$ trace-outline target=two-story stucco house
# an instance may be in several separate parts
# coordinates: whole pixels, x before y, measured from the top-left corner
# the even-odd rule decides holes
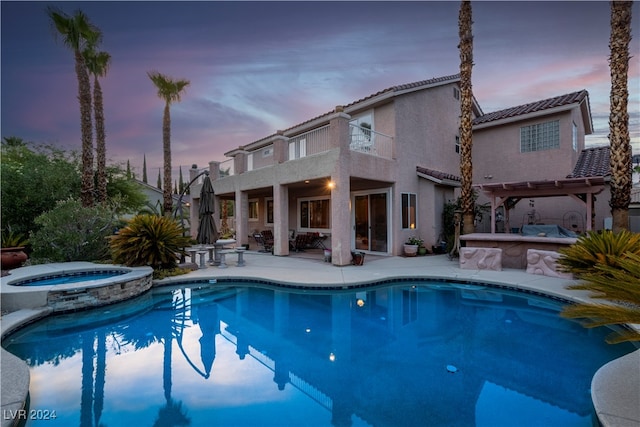
[[[452,75],[388,88],[282,131],[225,153],[233,162],[232,174],[220,173],[220,162],[211,162],[209,168],[217,198],[235,201],[235,233],[239,244],[249,243],[253,231],[274,230],[274,255],[289,255],[291,233],[317,232],[328,236],[323,244],[332,250],[332,264],[343,265],[351,263],[351,250],[358,250],[374,254],[401,255],[405,241],[413,235],[424,239],[426,246],[436,245],[443,230],[442,215],[445,204],[455,199],[459,185],[459,126],[460,106],[459,75]],[[503,139],[510,138],[525,125],[537,132],[538,115],[533,111],[527,116],[520,114],[521,124],[510,124],[509,118],[480,121],[484,115],[474,99],[474,178],[492,173],[496,180],[514,181],[522,179],[524,166],[515,164],[523,154],[518,147],[512,155]],[[562,177],[570,173],[584,143],[584,134],[592,132],[587,93],[583,91],[570,98],[575,101],[553,108],[543,108],[549,113],[543,122],[557,120],[549,132],[555,132],[562,141],[569,141],[570,159],[543,159],[549,154],[533,152],[531,166],[540,177],[544,167]],[[199,190],[196,185],[192,190],[192,229],[196,229]],[[501,170],[494,172],[489,168],[497,164]],[[192,169],[192,178],[200,171]]]
[[[221,177],[216,162],[211,163],[211,176],[216,197],[235,201],[235,232],[239,243],[248,243],[253,230],[274,229],[274,255],[286,255],[290,252],[289,239],[291,229],[296,233],[317,232],[329,236],[323,243],[332,249],[332,263],[339,265],[351,263],[351,251],[355,249],[378,254],[401,254],[403,243],[411,236],[419,236],[429,245],[435,244],[442,229],[441,219],[444,203],[454,198],[454,189],[458,186],[459,156],[457,146],[460,104],[459,75],[452,75],[389,88],[344,106],[336,107],[333,111],[228,152],[226,156],[234,159],[233,175]],[[475,104],[475,115],[481,115],[481,109]],[[195,213],[198,201],[194,196],[193,204]],[[198,195],[195,187],[191,195]]]

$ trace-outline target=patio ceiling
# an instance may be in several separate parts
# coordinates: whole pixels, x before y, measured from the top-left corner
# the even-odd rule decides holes
[[[498,207],[505,205],[505,211],[508,216],[509,205],[505,202],[510,200],[516,203],[523,198],[561,197],[567,196],[586,204],[586,218],[592,218],[593,206],[593,196],[603,191],[605,186],[605,177],[587,177],[552,180],[524,181],[516,182],[481,184],[473,185],[480,190],[490,198],[491,204],[491,232],[495,234],[495,212]],[[591,221],[587,221],[586,230],[592,230]]]

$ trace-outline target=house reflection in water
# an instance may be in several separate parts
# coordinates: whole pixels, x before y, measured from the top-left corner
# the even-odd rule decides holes
[[[112,312],[110,325],[85,312],[48,319],[40,332],[26,330],[15,335],[6,348],[34,366],[82,353],[81,426],[97,425],[107,405],[103,386],[110,381],[108,366],[118,364],[118,352],[105,358],[106,347],[138,351],[155,345],[163,354],[162,380],[165,402],[156,413],[157,421],[173,419],[185,423],[197,415],[196,405],[184,391],[184,387],[198,388],[200,396],[214,396],[213,387],[225,387],[216,378],[229,378],[229,370],[240,369],[238,361],[251,358],[272,372],[273,388],[283,393],[294,388],[330,412],[333,426],[351,426],[355,417],[371,425],[476,425],[487,391],[495,387],[588,419],[592,414],[589,385],[594,372],[608,360],[630,351],[630,347],[601,345],[605,331],[593,331],[558,316],[559,304],[547,299],[478,286],[405,281],[374,288],[326,292],[257,287],[255,283],[238,283],[234,286],[197,287],[174,290],[159,288],[152,295],[120,306]],[[195,383],[181,383],[180,400],[174,400],[173,384],[178,361],[182,374],[175,381],[184,381],[184,360],[201,379]],[[235,352],[217,355],[216,344],[235,345]],[[215,364],[218,356],[232,358]]]

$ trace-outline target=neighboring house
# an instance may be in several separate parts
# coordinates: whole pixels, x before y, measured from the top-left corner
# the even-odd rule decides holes
[[[473,130],[473,181],[475,185],[489,187],[496,183],[516,183],[584,177],[585,173],[567,176],[582,160],[585,136],[593,132],[588,93],[584,90],[486,114],[475,119]],[[585,204],[575,197],[563,196],[539,198],[528,196],[511,199],[518,202],[510,212],[510,229],[520,229],[523,224],[534,223],[558,224],[582,233],[586,229]],[[599,216],[595,220],[595,229],[603,228],[603,214],[607,211],[596,207]],[[485,220],[477,226],[477,232],[490,232],[490,220]],[[504,231],[504,211],[499,211],[496,231]],[[487,197],[480,191],[478,203],[488,202]],[[604,200],[603,194],[596,196],[597,200]]]
[[[442,215],[445,203],[455,200],[459,185],[459,125],[460,107],[459,74],[389,88],[277,133],[225,153],[234,162],[232,175],[220,176],[220,162],[211,162],[209,167],[215,193],[218,198],[235,201],[236,234],[239,245],[249,243],[251,232],[271,229],[274,235],[274,255],[288,255],[290,231],[297,233],[318,232],[329,236],[324,244],[333,251],[332,262],[337,265],[349,264],[352,249],[374,254],[401,255],[404,241],[413,235],[424,239],[427,247],[438,244],[443,230]],[[573,168],[584,146],[584,135],[593,132],[587,92],[582,91],[560,97],[485,115],[474,99],[474,182],[482,182],[492,177],[493,182],[540,178],[564,178]],[[197,212],[199,188],[192,186],[193,212]],[[191,179],[200,171],[192,168]],[[192,214],[192,223],[197,225],[197,216]]]
[[[140,188],[143,193],[146,197],[149,207],[152,208],[159,213],[162,211],[163,201],[163,190],[134,178],[134,181]],[[188,217],[188,209],[190,201],[190,196],[186,195],[181,199],[179,195],[173,194],[173,205],[175,210],[181,200],[185,215]]]
[[[323,244],[333,250],[332,261],[339,266],[351,262],[351,251],[355,249],[378,254],[397,255],[402,253],[403,243],[411,236],[420,236],[429,247],[437,243],[442,229],[442,213],[445,203],[455,198],[454,191],[458,185],[459,163],[458,142],[460,106],[459,74],[389,88],[267,137],[226,153],[234,159],[234,176],[218,177],[219,163],[211,162],[211,176],[216,197],[235,201],[236,236],[239,243],[249,243],[249,237],[254,230],[272,229],[274,234],[274,254],[288,255],[290,230],[296,233],[319,232],[330,236]],[[483,114],[478,105],[474,103],[476,116]],[[194,211],[197,212],[197,200],[194,196]],[[198,195],[198,189],[193,188],[192,195]],[[192,214],[192,223],[197,220]]]

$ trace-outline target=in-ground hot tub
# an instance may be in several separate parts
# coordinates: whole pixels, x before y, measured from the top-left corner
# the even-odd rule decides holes
[[[70,263],[54,263],[24,267],[13,270],[11,275],[0,278],[2,310],[10,312],[25,308],[35,309],[48,307],[55,312],[73,311],[115,303],[141,294],[152,287],[152,267],[127,267],[109,264],[98,264],[87,262],[72,262]]]

